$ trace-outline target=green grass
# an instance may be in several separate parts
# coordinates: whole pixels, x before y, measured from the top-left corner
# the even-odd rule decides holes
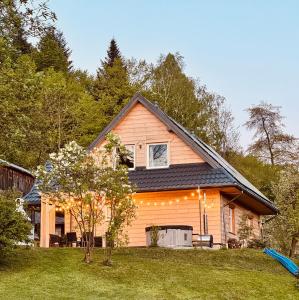
[[[114,263],[113,267],[106,267],[101,264],[104,253],[102,249],[95,250],[93,263],[89,265],[82,262],[82,250],[78,249],[65,248],[37,249],[19,249],[4,263],[0,263],[0,299],[299,299],[299,291],[296,287],[296,279],[286,271],[283,267],[260,251],[250,250],[225,250],[215,251],[193,250],[141,249],[122,249],[115,251],[113,259]]]

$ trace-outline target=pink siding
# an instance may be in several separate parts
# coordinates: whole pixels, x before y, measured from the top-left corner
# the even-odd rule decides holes
[[[203,162],[203,159],[179,138],[175,134],[168,131],[166,126],[155,116],[142,105],[137,103],[128,114],[112,131],[118,135],[119,135],[123,144],[135,144],[135,148],[136,166],[146,166],[147,162],[147,144],[152,143],[168,143],[169,147],[170,164],[195,163]]]

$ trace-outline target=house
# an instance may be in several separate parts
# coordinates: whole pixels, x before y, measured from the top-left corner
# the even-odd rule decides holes
[[[239,222],[242,215],[246,214],[256,236],[260,236],[261,228],[260,216],[277,214],[277,210],[273,203],[249,182],[226,161],[210,147],[168,116],[157,106],[137,93],[131,100],[106,128],[102,131],[88,149],[91,153],[104,145],[106,133],[113,132],[118,135],[131,154],[127,161],[129,169],[129,178],[137,187],[137,192],[133,197],[138,206],[136,219],[127,230],[129,241],[129,246],[147,246],[146,228],[153,225],[165,228],[192,228],[193,234],[208,234],[213,236],[213,241],[215,246],[226,244],[229,238],[237,238]],[[49,243],[49,234],[57,232],[57,213],[64,218],[64,233],[76,230],[74,225],[74,221],[67,212],[62,213],[41,199],[43,195],[39,194],[35,200],[41,202],[41,246],[47,247]],[[95,236],[104,236],[106,227],[102,225],[96,228]],[[38,193],[29,194],[27,199],[31,201]]]

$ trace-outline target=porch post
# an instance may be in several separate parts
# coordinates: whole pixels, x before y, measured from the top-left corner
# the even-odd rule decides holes
[[[41,226],[40,231],[40,247],[43,247],[48,248],[49,246],[49,237],[50,233],[55,233],[55,205],[49,204],[49,200],[45,197],[41,197],[41,218],[40,222]]]
[[[48,248],[49,246],[49,213],[48,209],[49,203],[48,205],[48,200],[44,198],[41,195],[41,211],[40,230],[40,247],[44,247]]]

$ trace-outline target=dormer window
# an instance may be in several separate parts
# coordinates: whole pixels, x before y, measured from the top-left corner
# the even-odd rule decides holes
[[[169,166],[168,149],[168,144],[164,143],[160,143],[158,144],[149,144],[148,147],[148,168],[165,168]]]
[[[120,163],[127,166],[129,170],[134,170],[135,168],[135,145],[131,144],[132,145],[125,145],[127,151],[127,155],[125,156],[121,156],[120,159]]]

